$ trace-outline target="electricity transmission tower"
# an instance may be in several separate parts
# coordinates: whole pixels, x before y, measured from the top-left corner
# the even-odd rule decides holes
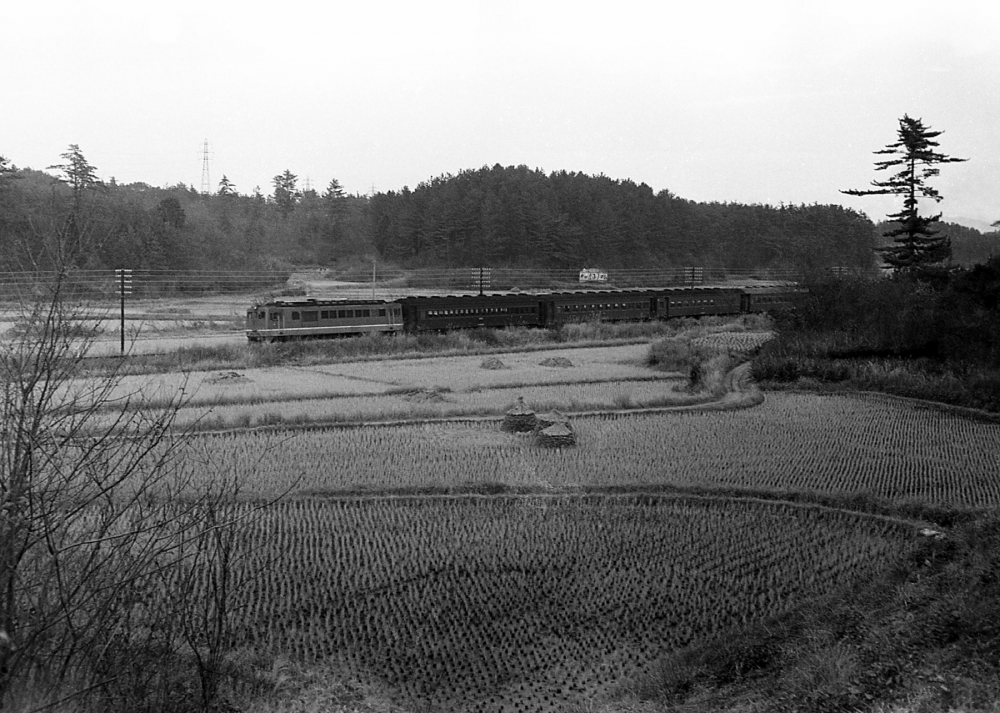
[[[203,159],[202,164],[201,193],[204,195],[208,195],[211,191],[211,186],[209,166],[210,156],[209,145],[207,139],[205,139],[202,152]]]

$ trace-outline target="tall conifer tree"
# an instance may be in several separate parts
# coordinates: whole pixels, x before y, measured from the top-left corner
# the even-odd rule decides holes
[[[874,163],[877,171],[892,170],[897,171],[884,181],[871,181],[873,189],[840,191],[849,195],[903,195],[903,209],[886,217],[899,225],[883,233],[894,240],[892,245],[878,249],[887,264],[899,272],[913,271],[948,260],[951,255],[950,239],[937,231],[933,225],[941,219],[941,214],[926,216],[919,213],[918,198],[927,198],[939,203],[943,199],[937,190],[926,184],[927,179],[939,176],[938,164],[962,162],[968,159],[952,158],[934,150],[940,144],[934,139],[944,132],[931,130],[923,124],[921,119],[915,119],[904,114],[897,131],[898,140],[875,153],[894,157]]]

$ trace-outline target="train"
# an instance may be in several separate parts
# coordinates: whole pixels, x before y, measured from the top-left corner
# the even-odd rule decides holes
[[[536,293],[499,293],[471,295],[409,296],[393,300],[346,300],[307,298],[277,299],[252,305],[246,315],[246,336],[252,342],[273,342],[377,333],[397,333],[441,332],[461,329],[523,327],[556,328],[568,323],[598,321],[642,321],[772,311],[791,307],[798,291],[794,286],[714,287],[567,291]]]

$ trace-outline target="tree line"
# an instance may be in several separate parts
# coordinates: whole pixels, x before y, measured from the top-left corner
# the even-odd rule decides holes
[[[807,273],[830,267],[872,270],[903,220],[913,230],[915,221],[906,210],[877,226],[863,213],[837,205],[767,205],[692,201],[630,181],[563,171],[548,173],[522,166],[493,166],[437,177],[410,188],[367,196],[347,195],[335,178],[322,191],[300,187],[298,177],[288,169],[274,176],[269,196],[257,187],[245,194],[225,175],[210,195],[183,184],[160,188],[143,183],[118,184],[113,178],[104,182],[77,145],[71,145],[60,161],[42,171],[16,167],[0,156],[0,272],[43,270],[55,265],[54,244],[72,250],[70,266],[81,269],[284,271],[303,265],[334,267],[370,259],[404,268],[506,267],[556,269],[702,266],[737,270],[776,268]],[[949,225],[952,257],[962,265],[989,259],[993,240],[972,229]],[[876,182],[873,192],[908,191],[905,175],[886,187]],[[938,246],[933,258],[949,252]],[[933,220],[915,227],[925,231]],[[870,191],[844,191],[865,196]]]
[[[483,264],[528,267],[615,267],[700,265],[738,269],[775,267],[807,270],[829,266],[872,267],[875,226],[864,214],[836,205],[749,205],[734,203],[700,203],[680,198],[666,190],[655,193],[647,184],[563,171],[548,174],[522,166],[497,165],[435,178],[411,189],[375,194],[370,203],[372,242],[381,255],[406,265],[458,267]]]
[[[298,264],[328,264],[334,257],[370,251],[366,227],[367,199],[347,196],[334,179],[323,193],[297,189],[297,177],[288,170],[274,178],[274,195],[266,196],[257,188],[245,195],[224,175],[216,192],[206,196],[183,184],[159,188],[140,182],[121,185],[113,179],[102,181],[79,147],[72,144],[59,162],[43,171],[16,167],[0,156],[0,272],[49,271],[60,265],[79,270],[109,270],[125,267],[135,270],[194,271],[215,270],[240,271],[282,271]]]

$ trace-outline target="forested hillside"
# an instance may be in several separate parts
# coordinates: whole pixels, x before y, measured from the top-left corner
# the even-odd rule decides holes
[[[591,264],[611,267],[699,265],[737,269],[776,267],[806,270],[831,266],[870,267],[873,263],[874,225],[865,215],[836,205],[780,206],[693,202],[631,181],[559,171],[547,175],[536,169],[495,166],[432,179],[415,188],[374,195],[370,203],[373,244],[382,255],[404,264],[455,267],[481,264],[532,267],[580,267]]]
[[[274,193],[267,197],[258,190],[243,195],[224,176],[216,193],[207,196],[184,184],[159,189],[143,183],[119,184],[113,179],[102,181],[77,148],[64,155],[67,163],[45,172],[14,167],[8,160],[0,173],[0,271],[47,270],[63,257],[55,255],[55,246],[70,250],[69,263],[82,270],[109,270],[122,267],[138,270],[191,271],[217,270],[251,272],[288,270],[292,265],[327,264],[336,256],[369,253],[366,198],[346,196],[334,180],[321,195],[313,190],[297,191],[295,177],[287,171],[275,178]]]
[[[780,206],[693,202],[631,181],[560,171],[548,174],[522,166],[484,168],[438,177],[415,187],[367,196],[347,196],[335,179],[322,192],[298,187],[298,178],[288,170],[275,176],[268,196],[257,187],[245,194],[224,176],[213,193],[205,195],[186,185],[158,188],[142,183],[119,184],[112,178],[103,181],[77,146],[71,146],[60,164],[42,171],[17,167],[0,156],[0,271],[46,269],[54,263],[53,245],[70,246],[72,266],[85,270],[206,271],[278,272],[309,265],[331,267],[372,259],[406,268],[450,268],[470,266],[551,268],[698,266],[735,269],[781,268],[803,271],[834,266],[868,268],[874,265],[876,230],[866,215],[836,205]]]

